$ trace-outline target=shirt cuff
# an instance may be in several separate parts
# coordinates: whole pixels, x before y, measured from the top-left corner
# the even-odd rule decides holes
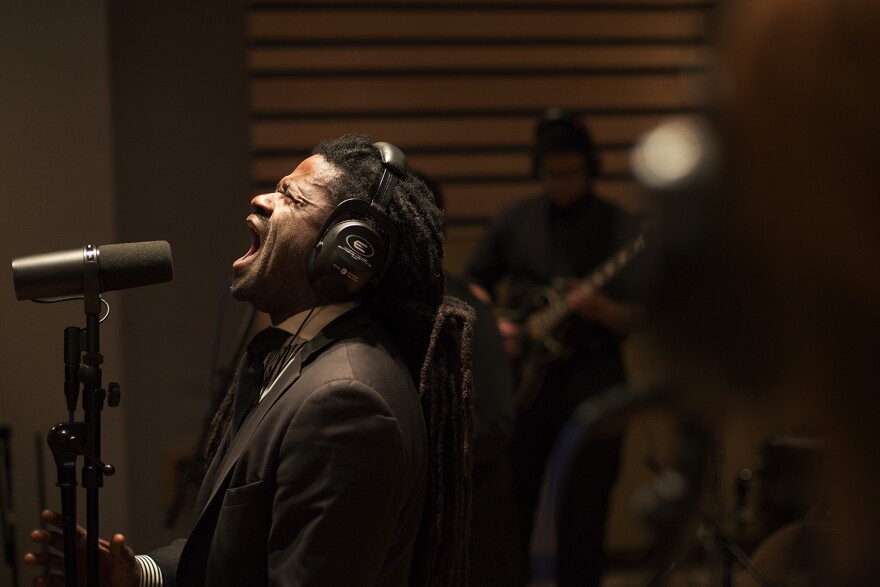
[[[137,555],[135,558],[136,562],[140,568],[140,580],[139,587],[163,587],[163,579],[161,571],[155,561],[150,557],[146,555]]]

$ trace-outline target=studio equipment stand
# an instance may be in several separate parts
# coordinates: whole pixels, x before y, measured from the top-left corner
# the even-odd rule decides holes
[[[64,330],[64,390],[69,420],[54,425],[48,434],[48,443],[57,466],[57,483],[62,495],[62,525],[64,532],[66,586],[77,586],[76,485],[76,460],[83,456],[82,483],[86,490],[87,521],[86,526],[86,578],[88,587],[98,587],[99,490],[103,485],[103,477],[114,473],[114,466],[101,462],[101,414],[105,401],[112,407],[119,405],[120,391],[118,384],[110,383],[105,390],[102,386],[102,356],[100,352],[100,324],[109,314],[109,306],[100,293],[171,281],[173,274],[170,246],[165,240],[78,248],[15,258],[11,263],[17,299],[48,303],[83,299],[86,327],[69,327]],[[77,423],[75,414],[81,392],[83,420]],[[99,317],[103,303],[107,310],[103,318]]]
[[[103,485],[103,478],[114,473],[116,468],[101,461],[101,414],[106,399],[110,407],[119,405],[120,391],[118,384],[110,383],[107,392],[102,386],[102,379],[99,324],[102,301],[100,294],[100,275],[95,248],[90,245],[86,247],[86,261],[84,265],[84,293],[85,328],[69,327],[64,329],[64,389],[69,419],[52,427],[47,439],[57,467],[57,484],[61,492],[63,529],[65,548],[65,577],[67,587],[77,587],[76,485],[76,463],[79,456],[83,456],[82,483],[86,490],[86,578],[88,587],[98,587],[99,490]],[[81,386],[83,421],[75,422],[75,414]]]
[[[18,557],[16,548],[15,529],[12,496],[12,469],[10,445],[11,428],[0,424],[0,460],[2,464],[0,468],[0,531],[2,535],[4,556],[10,571],[12,581],[11,585],[19,586],[19,576]]]

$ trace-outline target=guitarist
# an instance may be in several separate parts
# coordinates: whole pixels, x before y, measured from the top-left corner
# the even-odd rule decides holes
[[[498,283],[507,283],[506,308],[519,308],[537,287],[565,284],[564,299],[572,311],[565,324],[567,353],[563,359],[551,365],[534,400],[520,411],[512,441],[511,452],[523,562],[528,569],[528,547],[545,465],[556,436],[577,405],[594,394],[624,380],[624,370],[618,347],[622,336],[636,327],[642,313],[636,305],[614,299],[612,288],[600,291],[577,284],[576,280],[607,259],[632,234],[618,238],[627,219],[625,212],[594,195],[592,185],[600,170],[599,156],[587,128],[572,114],[552,108],[538,121],[533,146],[533,171],[544,193],[512,204],[492,222],[465,270],[475,296],[492,303]],[[597,586],[601,577],[604,528],[609,497],[618,470],[620,439],[589,444],[573,467],[571,481],[562,491],[557,529],[557,578],[559,586]],[[509,317],[497,320],[509,353],[517,360],[524,354],[520,325]]]

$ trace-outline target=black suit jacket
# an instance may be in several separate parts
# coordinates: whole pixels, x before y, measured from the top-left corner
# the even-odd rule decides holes
[[[306,344],[231,439],[227,438],[208,470],[196,504],[196,521],[189,537],[149,554],[161,567],[166,585],[182,587],[307,586],[406,586],[426,495],[428,454],[424,417],[415,385],[398,352],[384,330],[363,309],[355,309],[337,319]]]

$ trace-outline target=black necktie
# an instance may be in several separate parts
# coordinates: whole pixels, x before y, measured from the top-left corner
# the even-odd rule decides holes
[[[257,334],[250,343],[240,365],[233,405],[230,429],[233,434],[237,431],[251,407],[255,404],[264,385],[264,360],[269,353],[281,347],[291,335],[286,331],[273,327],[269,327]]]

